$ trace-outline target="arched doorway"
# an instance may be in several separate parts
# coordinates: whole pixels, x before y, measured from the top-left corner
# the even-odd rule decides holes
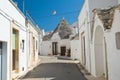
[[[106,68],[107,64],[106,61],[107,63],[106,59],[107,61],[106,57],[107,59],[106,54],[106,49],[105,51],[106,47],[106,46],[104,38],[104,32],[101,26],[97,26],[95,31],[94,40],[94,44],[95,58],[95,68],[96,76],[99,77],[107,77],[107,66]]]

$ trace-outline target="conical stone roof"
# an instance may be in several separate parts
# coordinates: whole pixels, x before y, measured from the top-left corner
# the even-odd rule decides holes
[[[69,37],[72,33],[72,30],[68,23],[66,22],[64,18],[63,18],[57,26],[53,33],[54,35],[54,33],[58,33],[61,39],[69,39]]]

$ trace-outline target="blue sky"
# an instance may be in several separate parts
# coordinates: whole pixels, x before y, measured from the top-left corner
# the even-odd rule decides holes
[[[55,29],[55,28],[60,21],[61,21],[62,17],[64,17],[66,21],[70,24],[71,24],[76,21],[77,21],[77,19],[81,9],[84,2],[84,0],[24,0],[25,8],[25,10],[28,10],[34,19],[37,23],[39,25],[40,29],[44,29],[47,32]],[[22,10],[22,0],[12,0],[15,1],[18,3],[18,7]],[[52,15],[53,10],[54,11],[56,11],[56,15]]]

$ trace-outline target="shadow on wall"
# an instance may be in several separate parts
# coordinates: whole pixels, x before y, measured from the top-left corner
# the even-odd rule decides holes
[[[44,63],[39,65],[31,71],[27,73],[23,79],[21,79],[21,80],[29,78],[30,79],[36,79],[40,80],[38,79],[53,80],[87,80],[79,70],[76,64],[70,63]]]

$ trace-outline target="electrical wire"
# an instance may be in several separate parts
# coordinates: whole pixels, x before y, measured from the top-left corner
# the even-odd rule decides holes
[[[66,12],[54,15],[43,16],[39,18],[47,18],[56,16],[60,16],[65,15],[78,13],[80,12],[80,10],[76,10],[74,11]]]

